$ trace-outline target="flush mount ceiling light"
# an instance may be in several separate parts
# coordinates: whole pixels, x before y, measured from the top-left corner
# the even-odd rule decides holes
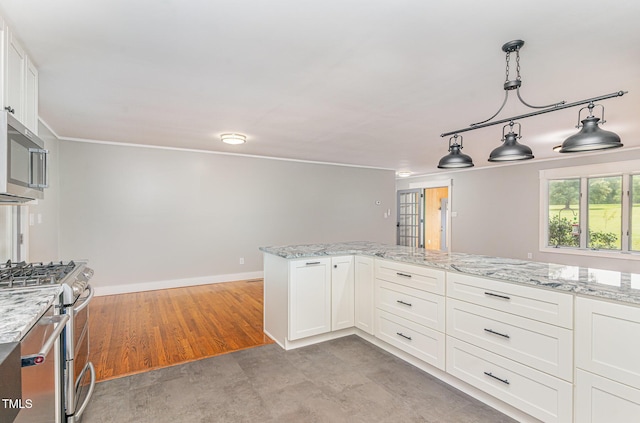
[[[404,178],[408,177],[412,175],[412,172],[408,171],[401,171],[397,172],[397,174],[398,177]]]
[[[527,103],[522,97],[520,91],[522,84],[519,50],[525,45],[523,40],[514,40],[506,43],[502,47],[502,51],[506,53],[506,79],[503,85],[505,93],[504,100],[498,111],[489,118],[479,122],[470,124],[469,127],[441,134],[441,138],[453,135],[455,140],[459,133],[509,122],[503,129],[503,145],[493,150],[489,158],[491,162],[502,161],[525,160],[534,158],[531,149],[525,145],[519,144],[517,140],[521,138],[520,131],[520,123],[517,136],[513,131],[515,121],[542,114],[577,106],[588,104],[589,116],[582,121],[581,131],[565,140],[560,148],[554,147],[554,151],[558,151],[564,153],[596,150],[621,147],[620,137],[612,132],[602,130],[598,126],[599,118],[593,116],[592,111],[595,106],[594,102],[621,96],[628,92],[620,91],[610,94],[569,103],[564,101],[544,106],[535,106]],[[460,153],[462,146],[456,142],[452,143],[450,138],[449,143],[449,154],[441,159],[438,168],[450,168],[469,167],[473,165],[470,157]],[[533,112],[500,120],[492,121],[503,109],[509,97],[509,92],[515,90],[519,101],[526,107],[539,110]],[[516,57],[516,79],[510,79],[510,62],[512,52]],[[504,130],[506,126],[510,126],[510,131],[505,137]],[[600,124],[604,123],[604,107]]]
[[[246,142],[246,136],[242,134],[234,133],[226,133],[220,135],[221,140],[225,143],[229,144],[236,145],[242,144]]]

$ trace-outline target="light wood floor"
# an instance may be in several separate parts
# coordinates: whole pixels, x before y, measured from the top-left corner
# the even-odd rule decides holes
[[[107,296],[95,297],[90,304],[90,360],[94,364],[98,381],[105,380],[243,349],[273,343],[263,332],[263,280],[250,280]]]

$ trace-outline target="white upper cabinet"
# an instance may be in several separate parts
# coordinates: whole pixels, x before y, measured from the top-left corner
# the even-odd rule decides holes
[[[5,23],[1,22],[2,71],[3,75],[1,82],[2,86],[2,94],[3,110],[7,110],[11,113],[31,131],[37,135],[38,123],[38,71],[33,62],[29,57],[17,37]]]

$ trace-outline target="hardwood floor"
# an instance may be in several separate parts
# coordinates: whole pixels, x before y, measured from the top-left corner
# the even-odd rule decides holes
[[[249,280],[171,289],[95,297],[90,305],[90,360],[95,365],[97,381],[110,379],[239,350],[272,343],[271,339],[263,333],[263,280]]]

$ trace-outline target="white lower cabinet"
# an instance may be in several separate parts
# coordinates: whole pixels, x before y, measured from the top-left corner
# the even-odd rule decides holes
[[[288,340],[294,340],[324,333],[331,331],[332,312],[331,307],[331,258],[309,258],[311,259],[290,261],[289,266],[290,277],[289,282],[289,327]]]
[[[265,331],[286,349],[320,341],[331,335],[313,336],[355,327],[420,360],[544,422],[571,423],[626,423],[640,420],[640,306],[580,297],[566,293],[363,256],[342,256],[287,260],[275,256],[265,255]]]
[[[370,335],[374,335],[374,282],[375,278],[374,273],[374,259],[370,257],[355,256],[355,273],[354,277],[355,287],[354,286],[355,295],[354,302],[355,308],[354,312],[355,326]]]
[[[447,362],[446,369],[448,373],[545,422],[572,422],[572,384],[483,349],[451,337],[447,337]]]
[[[444,333],[430,329],[424,326],[390,313],[377,309],[376,336],[380,339],[442,370],[445,370],[445,337]]]
[[[331,310],[332,308],[331,330],[334,331],[347,328],[354,326],[354,256],[331,257]]]
[[[472,304],[448,298],[447,303],[447,334],[496,353],[513,360],[558,377],[570,382],[573,380],[573,331],[563,328]]]
[[[445,272],[412,265],[381,260],[376,260],[375,303],[376,307],[375,336],[407,353],[412,355],[441,370],[445,370],[445,303],[444,290]]]
[[[597,423],[625,423],[640,420],[640,307],[584,298],[576,298],[576,365],[577,369],[575,406],[576,422]]]
[[[626,423],[640,421],[640,390],[614,381],[610,379],[578,369],[576,373],[575,423]]]

